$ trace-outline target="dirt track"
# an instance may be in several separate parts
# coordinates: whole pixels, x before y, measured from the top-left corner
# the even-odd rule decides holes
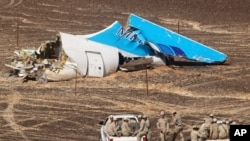
[[[173,69],[166,66],[148,70],[149,95],[146,94],[145,71],[129,72],[130,73],[118,72],[104,78],[78,78],[77,83],[77,92],[75,96],[75,80],[37,85],[32,81],[21,83],[18,78],[0,78],[0,141],[22,140],[26,141],[47,140],[67,141],[72,140],[94,141],[98,140],[99,128],[98,122],[110,114],[127,113],[145,113],[151,117],[153,128],[153,140],[157,140],[158,135],[155,131],[155,124],[157,116],[160,110],[166,110],[169,117],[172,110],[178,110],[183,116],[183,121],[185,125],[185,136],[189,135],[190,126],[199,123],[201,119],[213,112],[219,119],[232,118],[244,124],[250,124],[250,64],[249,59],[250,45],[249,7],[250,2],[246,0],[237,1],[233,0],[217,0],[213,2],[202,0],[196,0],[189,2],[184,0],[176,1],[153,1],[142,2],[111,0],[104,1],[90,0],[74,0],[70,1],[60,0],[55,1],[45,0],[0,0],[0,7],[0,54],[1,61],[0,65],[4,65],[14,50],[20,48],[36,48],[44,41],[53,39],[58,31],[76,34],[86,34],[99,31],[117,20],[125,24],[128,13],[134,13],[153,21],[172,30],[177,31],[177,22],[180,22],[180,33],[223,52],[229,56],[225,65],[203,65],[181,60],[176,63],[180,67]],[[19,47],[17,47],[16,34],[16,26],[18,22],[19,28]],[[1,67],[2,74],[7,71],[5,67]]]

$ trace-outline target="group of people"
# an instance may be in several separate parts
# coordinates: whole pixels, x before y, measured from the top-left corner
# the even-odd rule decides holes
[[[133,129],[130,125],[133,124],[128,122],[134,122],[127,118],[128,117],[123,118],[121,126],[119,127],[117,122],[118,122],[116,118],[112,116],[110,116],[108,121],[106,124],[106,129],[107,133],[111,136],[136,136],[138,141],[140,141],[142,136],[146,136],[148,137],[148,141],[150,141],[151,136],[150,127],[150,122],[147,116],[145,115],[138,115],[138,119],[139,123],[137,128],[137,123]],[[118,129],[121,128],[120,130]]]
[[[173,131],[172,141],[175,141],[177,136],[179,135],[181,140],[182,141],[184,141],[183,128],[182,120],[181,119],[181,115],[176,112],[178,111],[173,111],[172,114],[172,120],[171,120],[173,125],[173,129],[170,129],[170,123],[166,116],[165,112],[163,111],[160,112],[160,117],[157,122],[156,125],[160,135],[160,141],[167,141],[171,132],[170,131],[170,130],[174,130]]]
[[[131,127],[129,122],[131,122],[128,118],[124,118],[120,127],[119,127],[117,122],[118,122],[116,118],[112,116],[110,116],[108,121],[106,124],[106,129],[107,133],[111,136],[135,136],[137,137],[137,141],[140,141],[143,136],[146,136],[147,140],[147,141],[151,141],[151,134],[152,134],[150,122],[149,118],[145,115],[138,115],[138,123],[134,131]],[[156,124],[157,129],[159,133],[159,136],[161,141],[165,141],[169,138],[170,132],[170,123],[166,116],[166,114],[164,111],[160,111],[160,116]],[[174,129],[172,141],[175,141],[177,136],[179,135],[181,139],[181,141],[184,141],[183,131],[183,127],[181,117],[175,110],[173,113],[172,111],[172,115],[173,131]]]
[[[195,124],[192,128],[191,134],[190,132],[191,141],[205,141],[208,139],[216,140],[217,139],[225,139],[229,138],[229,135],[230,125],[236,124],[236,122],[231,120],[232,119],[226,120],[217,120],[217,118],[215,118],[213,114],[210,114],[208,118],[204,118],[203,121],[202,125],[200,127],[196,125]]]
[[[233,121],[229,119],[230,120],[217,120],[212,113],[211,115],[210,113],[209,117],[203,119],[203,124],[202,122],[201,126],[194,125],[190,134],[190,137],[191,141],[205,141],[208,139],[214,140],[219,139],[225,139],[229,138],[229,131],[230,125],[235,124],[237,123]],[[109,117],[109,121],[106,123],[106,127],[107,133],[111,136],[136,136],[138,141],[140,141],[142,136],[146,136],[148,141],[151,141],[151,134],[152,134],[150,122],[149,118],[145,115],[138,115],[138,121],[140,121],[136,124],[135,128],[131,128],[131,120],[128,118],[124,118],[120,127],[118,126],[117,125],[117,119],[112,116]],[[181,139],[179,140],[184,141],[183,128],[183,126],[181,116],[177,111],[173,111],[172,114],[172,118],[170,121],[167,117],[165,112],[161,110],[160,115],[158,121],[157,119],[156,127],[159,134],[160,141],[165,141],[169,140],[174,141],[176,140],[177,136]]]

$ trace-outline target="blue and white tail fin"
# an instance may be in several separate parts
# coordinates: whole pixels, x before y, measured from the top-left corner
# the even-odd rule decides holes
[[[206,63],[223,63],[227,59],[227,55],[223,53],[198,42],[184,36],[174,32],[168,29],[158,25],[152,22],[133,14],[131,14],[129,18],[128,25],[131,27],[141,31],[140,33],[143,35],[146,41],[150,42],[156,46],[161,53],[169,55],[174,56],[182,57],[191,60],[193,60]]]

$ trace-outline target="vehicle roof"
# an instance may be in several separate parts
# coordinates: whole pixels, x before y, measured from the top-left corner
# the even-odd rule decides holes
[[[121,114],[117,115],[112,115],[113,117],[118,118],[136,118],[137,120],[137,116],[132,114]]]

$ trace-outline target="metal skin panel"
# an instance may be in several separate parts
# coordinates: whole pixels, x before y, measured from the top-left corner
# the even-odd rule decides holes
[[[176,33],[168,29],[158,25],[152,22],[133,14],[131,14],[129,18],[128,24],[129,26],[141,31],[141,34],[144,36],[145,40],[146,40],[156,45],[162,53],[174,56],[183,57],[187,59],[192,60],[198,61],[206,63],[222,63],[227,59],[227,55],[221,52],[211,48],[198,42]]]
[[[100,53],[96,52],[86,52],[88,60],[88,71],[87,75],[93,77],[103,77],[104,75],[104,65],[102,57]]]
[[[139,33],[133,32],[126,32],[126,29],[123,28],[120,23],[116,21],[111,25],[105,29],[101,31],[94,34],[87,35],[82,37],[88,38],[90,40],[115,47],[119,49],[123,54],[126,54],[126,56],[133,57],[142,57],[147,56],[151,54],[153,54],[153,50],[148,46],[142,44],[142,40],[141,43],[136,36],[140,34]]]
[[[62,47],[65,52],[69,57],[72,60],[77,64],[76,67],[79,73],[83,76],[87,75],[88,68],[89,69],[90,69],[88,63],[87,52],[92,52],[100,54],[101,58],[102,59],[99,59],[103,64],[102,71],[103,69],[102,74],[100,74],[96,76],[95,75],[88,72],[92,75],[96,77],[102,77],[112,73],[116,72],[119,64],[119,56],[118,49],[114,47],[110,46],[97,42],[91,41],[87,39],[83,38],[80,37],[82,36],[77,36],[69,34],[63,33],[61,33]],[[100,56],[94,56],[96,57],[91,56],[94,58],[97,57],[97,60]],[[92,68],[91,71],[95,71]]]
[[[67,61],[65,65],[64,65],[62,70],[54,70],[52,71],[48,69],[47,68],[45,72],[48,80],[49,81],[60,81],[69,80],[73,78],[76,78],[76,76],[80,76],[76,71],[76,64],[74,63],[68,62]]]
[[[119,64],[119,50],[117,48],[103,44],[96,42],[91,41],[87,39],[81,39],[84,45],[86,52],[92,52],[99,53],[101,55],[104,65],[104,76],[108,75],[112,73],[116,72]]]
[[[60,33],[62,43],[62,47],[65,52],[69,58],[71,58],[77,65],[77,70],[82,76],[86,75],[87,71],[87,57],[85,53],[85,50],[84,45],[80,39],[75,37],[74,35],[64,33]]]
[[[184,36],[176,33],[168,29],[133,14],[131,14],[128,19],[129,28],[123,28],[120,23],[116,21],[111,25],[105,29],[99,32],[93,34],[82,36],[90,40],[113,46],[117,48],[127,56],[134,57],[156,56],[154,49],[147,45],[148,42],[155,45],[158,48],[159,52],[168,55],[186,58],[186,59],[191,60],[207,63],[222,63],[226,61],[227,55],[221,52],[207,46]]]

